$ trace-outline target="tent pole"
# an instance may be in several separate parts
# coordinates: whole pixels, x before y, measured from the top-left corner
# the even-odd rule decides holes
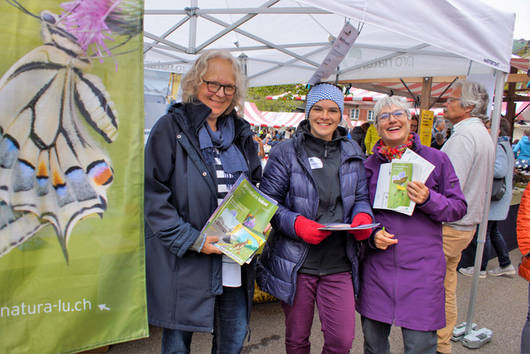
[[[195,54],[196,52],[196,45],[197,23],[197,16],[195,12],[196,9],[198,9],[198,0],[191,0],[190,3],[190,13],[189,38],[188,49],[187,53],[190,54]]]
[[[421,126],[421,120],[422,118],[421,111],[428,110],[430,109],[431,99],[431,95],[433,78],[431,77],[423,77],[422,84],[422,89],[420,99],[420,109],[419,122],[419,126]],[[432,129],[432,124],[431,126],[431,131]]]
[[[508,88],[506,94],[506,112],[505,116],[510,124],[511,135],[510,136],[510,143],[514,142],[513,141],[514,126],[516,115],[516,104],[514,99],[515,93],[516,83],[508,83]],[[517,73],[518,70],[514,67],[511,67],[510,73]]]
[[[474,269],[471,292],[466,320],[465,335],[470,334],[472,327],[472,321],[479,277],[482,258],[486,236],[491,196],[491,191],[493,176],[493,172],[488,177],[486,181],[487,186],[485,198],[483,218],[478,230],[477,247],[475,257]],[[496,76],[494,103],[494,109],[492,114],[491,135],[493,141],[496,146],[500,120],[500,114],[504,88],[504,84],[506,77],[506,73],[496,69],[495,78]],[[481,182],[475,181],[476,184]]]
[[[423,110],[430,110],[431,95],[433,78],[431,77],[424,77],[422,81],[422,90],[420,100],[420,109]]]

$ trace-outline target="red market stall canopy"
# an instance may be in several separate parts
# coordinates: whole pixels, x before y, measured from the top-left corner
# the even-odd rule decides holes
[[[253,125],[258,126],[263,126],[279,128],[284,127],[296,127],[305,117],[304,113],[290,112],[262,112],[256,107],[255,103],[251,102],[245,102],[244,107],[244,111],[243,115],[244,119]]]
[[[273,127],[296,127],[305,117],[305,113],[291,112],[262,112],[263,117],[266,121],[271,122]]]

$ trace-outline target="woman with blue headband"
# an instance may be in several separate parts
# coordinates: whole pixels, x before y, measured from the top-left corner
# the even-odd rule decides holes
[[[258,264],[258,283],[262,289],[282,301],[286,327],[285,342],[287,353],[310,353],[309,339],[314,313],[315,303],[318,308],[324,339],[323,353],[349,353],[354,338],[355,320],[355,297],[358,284],[358,263],[359,241],[370,236],[371,230],[339,231],[320,230],[325,224],[346,223],[354,226],[371,223],[373,218],[370,206],[363,160],[364,154],[358,145],[347,137],[347,130],[339,126],[344,106],[342,90],[334,85],[322,83],[314,86],[307,95],[306,110],[306,120],[301,122],[294,137],[277,145],[271,150],[261,183],[260,189],[279,202],[279,208],[271,222],[273,228]]]

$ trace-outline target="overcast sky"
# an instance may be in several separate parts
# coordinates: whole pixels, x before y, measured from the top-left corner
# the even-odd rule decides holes
[[[530,0],[482,0],[493,7],[516,13],[516,18],[513,39],[522,39],[530,40]]]

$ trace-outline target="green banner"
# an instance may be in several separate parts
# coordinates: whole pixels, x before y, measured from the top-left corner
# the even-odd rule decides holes
[[[0,0],[0,20],[4,27],[0,34],[1,51],[0,67],[0,353],[50,353],[75,352],[148,336],[145,290],[143,228],[143,73],[142,0],[77,0],[65,2],[49,0]]]

